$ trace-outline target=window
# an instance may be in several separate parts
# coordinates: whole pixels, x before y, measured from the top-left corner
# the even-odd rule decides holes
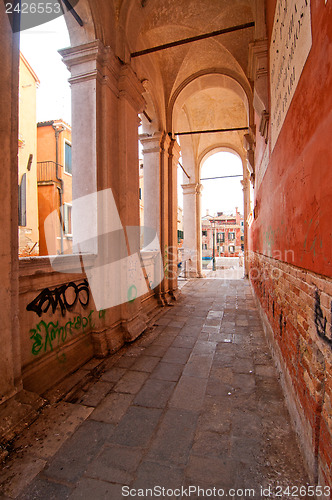
[[[72,157],[71,144],[70,144],[67,142],[65,142],[65,172],[71,175],[72,173]]]
[[[68,204],[65,203],[63,207],[64,213],[63,211],[64,221],[64,234],[70,236],[72,233],[72,205]]]
[[[142,200],[142,188],[139,188],[139,200]]]
[[[235,247],[233,246],[229,246],[229,251],[230,253],[234,253],[235,251]]]
[[[203,250],[207,250],[207,244],[203,244],[203,246],[202,244]]]
[[[229,232],[228,235],[228,239],[230,240],[234,240],[235,238],[235,232]]]
[[[217,242],[224,242],[225,240],[225,233],[223,232],[219,233],[217,235]]]
[[[207,230],[203,230],[202,233],[203,236],[207,236]]]
[[[184,234],[182,230],[177,230],[178,241],[179,243],[181,239],[182,241],[184,237]]]

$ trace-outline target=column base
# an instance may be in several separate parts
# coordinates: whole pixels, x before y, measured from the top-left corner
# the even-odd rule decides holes
[[[124,328],[124,338],[125,342],[131,342],[135,340],[137,338],[146,330],[147,326],[147,318],[143,317],[142,319],[142,314],[139,315],[132,319],[122,323],[122,325]]]

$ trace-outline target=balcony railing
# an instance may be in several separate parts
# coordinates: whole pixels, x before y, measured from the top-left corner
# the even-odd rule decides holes
[[[37,183],[47,183],[51,182],[60,183],[60,179],[56,177],[62,177],[62,172],[63,166],[59,164],[58,165],[53,161],[46,161],[42,162],[37,162]]]

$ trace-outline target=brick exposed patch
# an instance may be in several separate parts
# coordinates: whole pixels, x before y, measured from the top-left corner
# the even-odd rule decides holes
[[[282,358],[279,365],[286,369],[294,390],[292,395],[297,399],[290,404],[295,404],[300,414],[300,419],[305,420],[312,430],[312,441],[310,445],[315,458],[315,470],[310,471],[313,477],[319,477],[320,481],[332,486],[331,470],[332,454],[332,419],[331,415],[332,403],[332,327],[331,323],[332,305],[332,280],[298,268],[292,265],[252,252],[250,256],[250,281],[263,310],[273,332],[273,340],[275,344],[275,350]],[[308,438],[305,433],[300,437],[303,441]]]

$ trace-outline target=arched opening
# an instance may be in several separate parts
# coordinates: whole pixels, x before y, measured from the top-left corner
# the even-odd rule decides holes
[[[22,31],[20,39],[19,114],[19,257],[26,257],[70,252],[72,233],[71,215],[72,203],[72,179],[71,98],[68,80],[70,74],[61,60],[58,50],[70,44],[69,35],[64,17],[60,16],[50,22]],[[59,221],[46,235],[44,226],[45,220],[53,211],[57,212]]]
[[[171,100],[172,112],[169,116],[171,126],[174,134],[179,134],[182,155],[186,176],[183,172],[183,183],[182,188],[184,197],[183,208],[184,252],[185,266],[188,270],[187,276],[202,276],[202,251],[206,249],[202,246],[201,221],[202,213],[201,206],[202,200],[201,165],[212,155],[218,152],[231,152],[238,161],[240,166],[242,182],[247,183],[249,175],[247,171],[246,152],[244,148],[244,135],[248,134],[250,121],[252,117],[252,110],[249,104],[250,91],[245,83],[241,84],[234,76],[215,72],[208,74],[204,73],[197,75],[178,87]],[[242,216],[247,218],[247,202],[245,201]],[[243,246],[246,236],[246,230],[243,223],[244,230],[243,239]],[[222,207],[214,212],[223,212]],[[235,247],[231,247],[232,252],[236,253]],[[246,189],[243,196],[247,197]],[[235,205],[233,209],[235,215]]]
[[[244,252],[245,248],[244,235],[244,204],[241,180],[243,180],[243,166],[241,157],[227,148],[220,147],[209,152],[203,157],[200,167],[200,182],[202,186],[201,214],[202,254],[202,266],[203,272],[207,277],[224,278],[233,278],[237,279],[243,277]]]

